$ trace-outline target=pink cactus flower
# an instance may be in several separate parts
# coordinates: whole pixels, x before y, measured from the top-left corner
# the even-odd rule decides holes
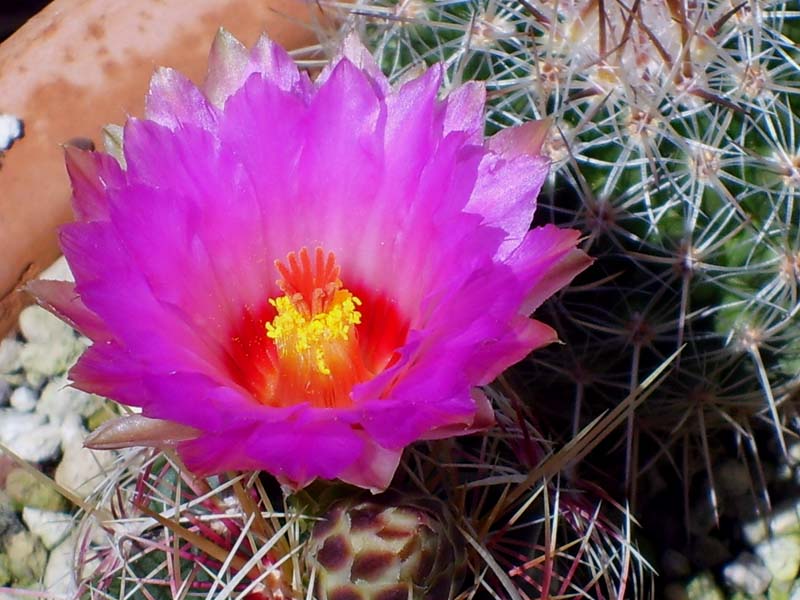
[[[364,48],[352,38],[313,83],[280,47],[263,37],[250,52],[224,31],[213,45],[207,81],[199,88],[174,70],[160,69],[152,80],[143,120],[130,118],[124,128],[124,157],[67,149],[67,165],[73,183],[76,221],[61,229],[61,243],[76,283],[39,281],[29,286],[40,302],[94,341],[70,373],[76,387],[142,409],[142,415],[115,421],[94,436],[93,446],[174,445],[188,468],[201,475],[228,470],[264,469],[295,489],[317,478],[342,480],[377,491],[389,485],[405,446],[413,442],[478,431],[492,425],[492,408],[480,388],[532,350],[557,340],[553,329],[529,317],[533,310],[591,262],[576,246],[580,233],[549,226],[529,230],[537,196],[549,166],[538,153],[545,127],[533,122],[483,139],[484,87],[470,82],[439,100],[443,69],[437,66],[401,86],[391,87]]]

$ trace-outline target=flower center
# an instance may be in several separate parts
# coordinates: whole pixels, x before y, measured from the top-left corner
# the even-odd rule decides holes
[[[277,313],[271,322],[266,323],[266,336],[273,341],[277,355],[277,379],[272,396],[274,406],[287,406],[306,401],[317,407],[344,407],[352,404],[349,393],[354,385],[371,377],[363,363],[356,328],[361,323],[361,300],[341,285],[339,267],[332,252],[326,254],[320,246],[315,249],[313,258],[305,246],[298,253],[290,252],[285,263],[278,261],[274,262],[281,278],[276,282],[285,295],[268,300]]]

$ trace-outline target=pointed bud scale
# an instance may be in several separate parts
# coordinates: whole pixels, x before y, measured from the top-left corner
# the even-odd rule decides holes
[[[86,438],[84,446],[91,449],[100,450],[118,449],[136,446],[155,446],[164,447],[177,445],[181,441],[192,439],[197,436],[198,431],[193,428],[163,420],[146,418],[140,415],[129,415],[106,421],[101,425]]]

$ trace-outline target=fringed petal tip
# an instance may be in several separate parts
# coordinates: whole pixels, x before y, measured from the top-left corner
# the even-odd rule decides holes
[[[66,168],[71,182],[73,192],[72,205],[75,216],[80,222],[108,220],[108,206],[107,191],[109,186],[122,186],[123,176],[119,163],[111,157],[105,154],[68,145],[64,147]]]
[[[40,279],[27,282],[21,289],[32,296],[38,305],[60,318],[72,327],[93,340],[102,339],[106,332],[104,324],[100,318],[86,307],[76,290],[74,282],[47,280]]]
[[[346,35],[333,59],[323,68],[316,80],[317,87],[323,85],[329,78],[337,66],[342,60],[346,59],[365,75],[369,78],[379,96],[384,97],[391,92],[391,86],[372,55],[362,42],[356,32],[351,32]],[[435,68],[439,68],[438,64]]]
[[[161,67],[157,69],[150,81],[150,86],[145,102],[145,118],[171,129],[175,129],[183,124],[190,124],[205,129],[210,130],[214,128],[218,117],[217,110],[208,100],[201,90],[196,87],[189,79],[174,69]]]
[[[554,120],[549,117],[539,120],[530,121],[500,131],[487,140],[487,146],[491,151],[505,158],[514,158],[521,155],[525,155],[541,157],[543,145],[547,139]]]
[[[223,108],[228,98],[241,89],[248,77],[254,73],[260,74],[286,92],[303,92],[308,78],[300,73],[294,61],[284,49],[263,33],[250,51],[227,31],[220,28],[214,41],[210,52],[207,75],[201,89],[210,103],[218,109]]]
[[[245,71],[249,62],[249,52],[231,33],[220,27],[213,42],[209,56],[207,73],[203,88],[205,94],[214,106],[221,108],[229,96],[239,89]]]
[[[495,417],[493,408],[490,401],[485,393],[479,388],[474,388],[471,392],[471,396],[475,403],[475,413],[462,421],[434,429],[425,434],[421,439],[428,440],[436,440],[459,436],[472,434],[485,431],[493,426],[495,422]]]

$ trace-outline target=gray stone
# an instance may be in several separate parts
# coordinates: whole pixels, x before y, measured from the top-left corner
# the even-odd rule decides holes
[[[30,412],[36,407],[37,399],[36,393],[28,387],[23,386],[17,388],[11,393],[10,400],[11,407],[20,412]]]
[[[0,491],[0,540],[5,536],[15,533],[23,529],[22,525],[17,516],[12,504],[11,498],[2,491]]]
[[[43,463],[54,459],[59,455],[61,447],[61,430],[55,425],[47,423],[14,437],[7,442],[8,448],[22,459],[32,463]]]
[[[742,553],[735,560],[724,567],[723,575],[726,585],[735,590],[752,596],[760,594],[766,591],[772,579],[772,575],[759,558],[749,553]]]
[[[65,377],[57,377],[48,383],[43,389],[36,407],[36,412],[47,416],[50,422],[60,426],[68,415],[77,414],[83,417],[90,417],[103,403],[102,399],[72,387],[69,380]]]
[[[70,326],[38,306],[32,306],[23,310],[20,316],[20,330],[27,341],[20,353],[20,360],[28,382],[34,389],[40,386],[51,376],[65,372],[75,361],[85,346]]]
[[[4,379],[0,379],[0,408],[8,406],[10,398],[12,391],[12,387],[10,383]]]
[[[717,517],[713,506],[709,500],[710,496],[706,495],[692,507],[689,516],[689,531],[694,535],[698,537],[704,537],[717,527]]]
[[[53,511],[60,511],[66,509],[66,500],[58,493],[53,485],[40,480],[23,468],[18,468],[11,471],[6,478],[6,492],[11,501],[11,505],[19,510],[27,506]]]
[[[62,444],[64,451],[61,461],[56,469],[54,477],[58,484],[72,490],[82,497],[86,497],[101,484],[106,472],[114,462],[114,453],[107,451],[94,451],[83,447],[83,441],[88,433],[81,425],[80,418],[76,415],[70,415],[64,422],[62,429]]]
[[[54,344],[66,342],[75,337],[74,330],[67,324],[41,307],[35,305],[26,308],[20,313],[19,322],[20,332],[29,343],[40,344]]]
[[[757,545],[766,539],[769,534],[769,527],[764,518],[757,518],[742,525],[742,531],[745,541],[752,547]]]
[[[5,382],[9,384],[13,388],[27,383],[27,379],[24,373],[20,371],[21,372],[10,374],[0,374],[0,380]]]
[[[800,464],[800,442],[792,442],[788,444],[788,455],[790,462],[794,465]]]
[[[12,578],[8,556],[4,553],[0,553],[0,587],[6,586],[10,583]]]
[[[789,592],[789,600],[800,600],[800,579],[797,579],[792,585]]]
[[[21,353],[22,364],[25,371],[26,380],[32,388],[40,388],[50,377],[64,373],[73,365],[84,348],[83,342],[74,337],[70,340],[50,343],[27,343]]]
[[[787,535],[769,539],[761,543],[755,548],[755,552],[761,559],[775,580],[784,582],[793,580],[797,575],[800,568],[800,536],[794,535]]]
[[[67,537],[74,528],[74,524],[72,516],[66,513],[55,512],[29,507],[25,507],[22,512],[22,518],[31,533],[37,536],[49,551],[66,539]]]
[[[22,365],[20,356],[22,350],[23,344],[12,338],[0,339],[0,373],[11,373],[20,369]]]
[[[770,518],[770,529],[772,534],[776,536],[780,536],[788,534],[800,533],[800,515],[798,515],[797,506],[791,505],[776,510]]]
[[[47,553],[44,547],[32,533],[23,530],[5,539],[5,548],[9,561],[9,568],[13,579],[17,586],[23,587],[38,583],[42,578],[46,564]]]
[[[73,598],[77,591],[74,562],[78,536],[74,533],[51,551],[44,575],[43,586],[48,592],[63,598]]]
[[[715,583],[712,575],[707,572],[703,572],[693,578],[688,584],[686,588],[686,592],[688,600],[725,600],[723,593]]]
[[[35,430],[46,422],[46,418],[40,415],[28,413],[20,413],[14,410],[8,409],[0,409],[0,443],[8,444],[16,437],[27,434]]]

